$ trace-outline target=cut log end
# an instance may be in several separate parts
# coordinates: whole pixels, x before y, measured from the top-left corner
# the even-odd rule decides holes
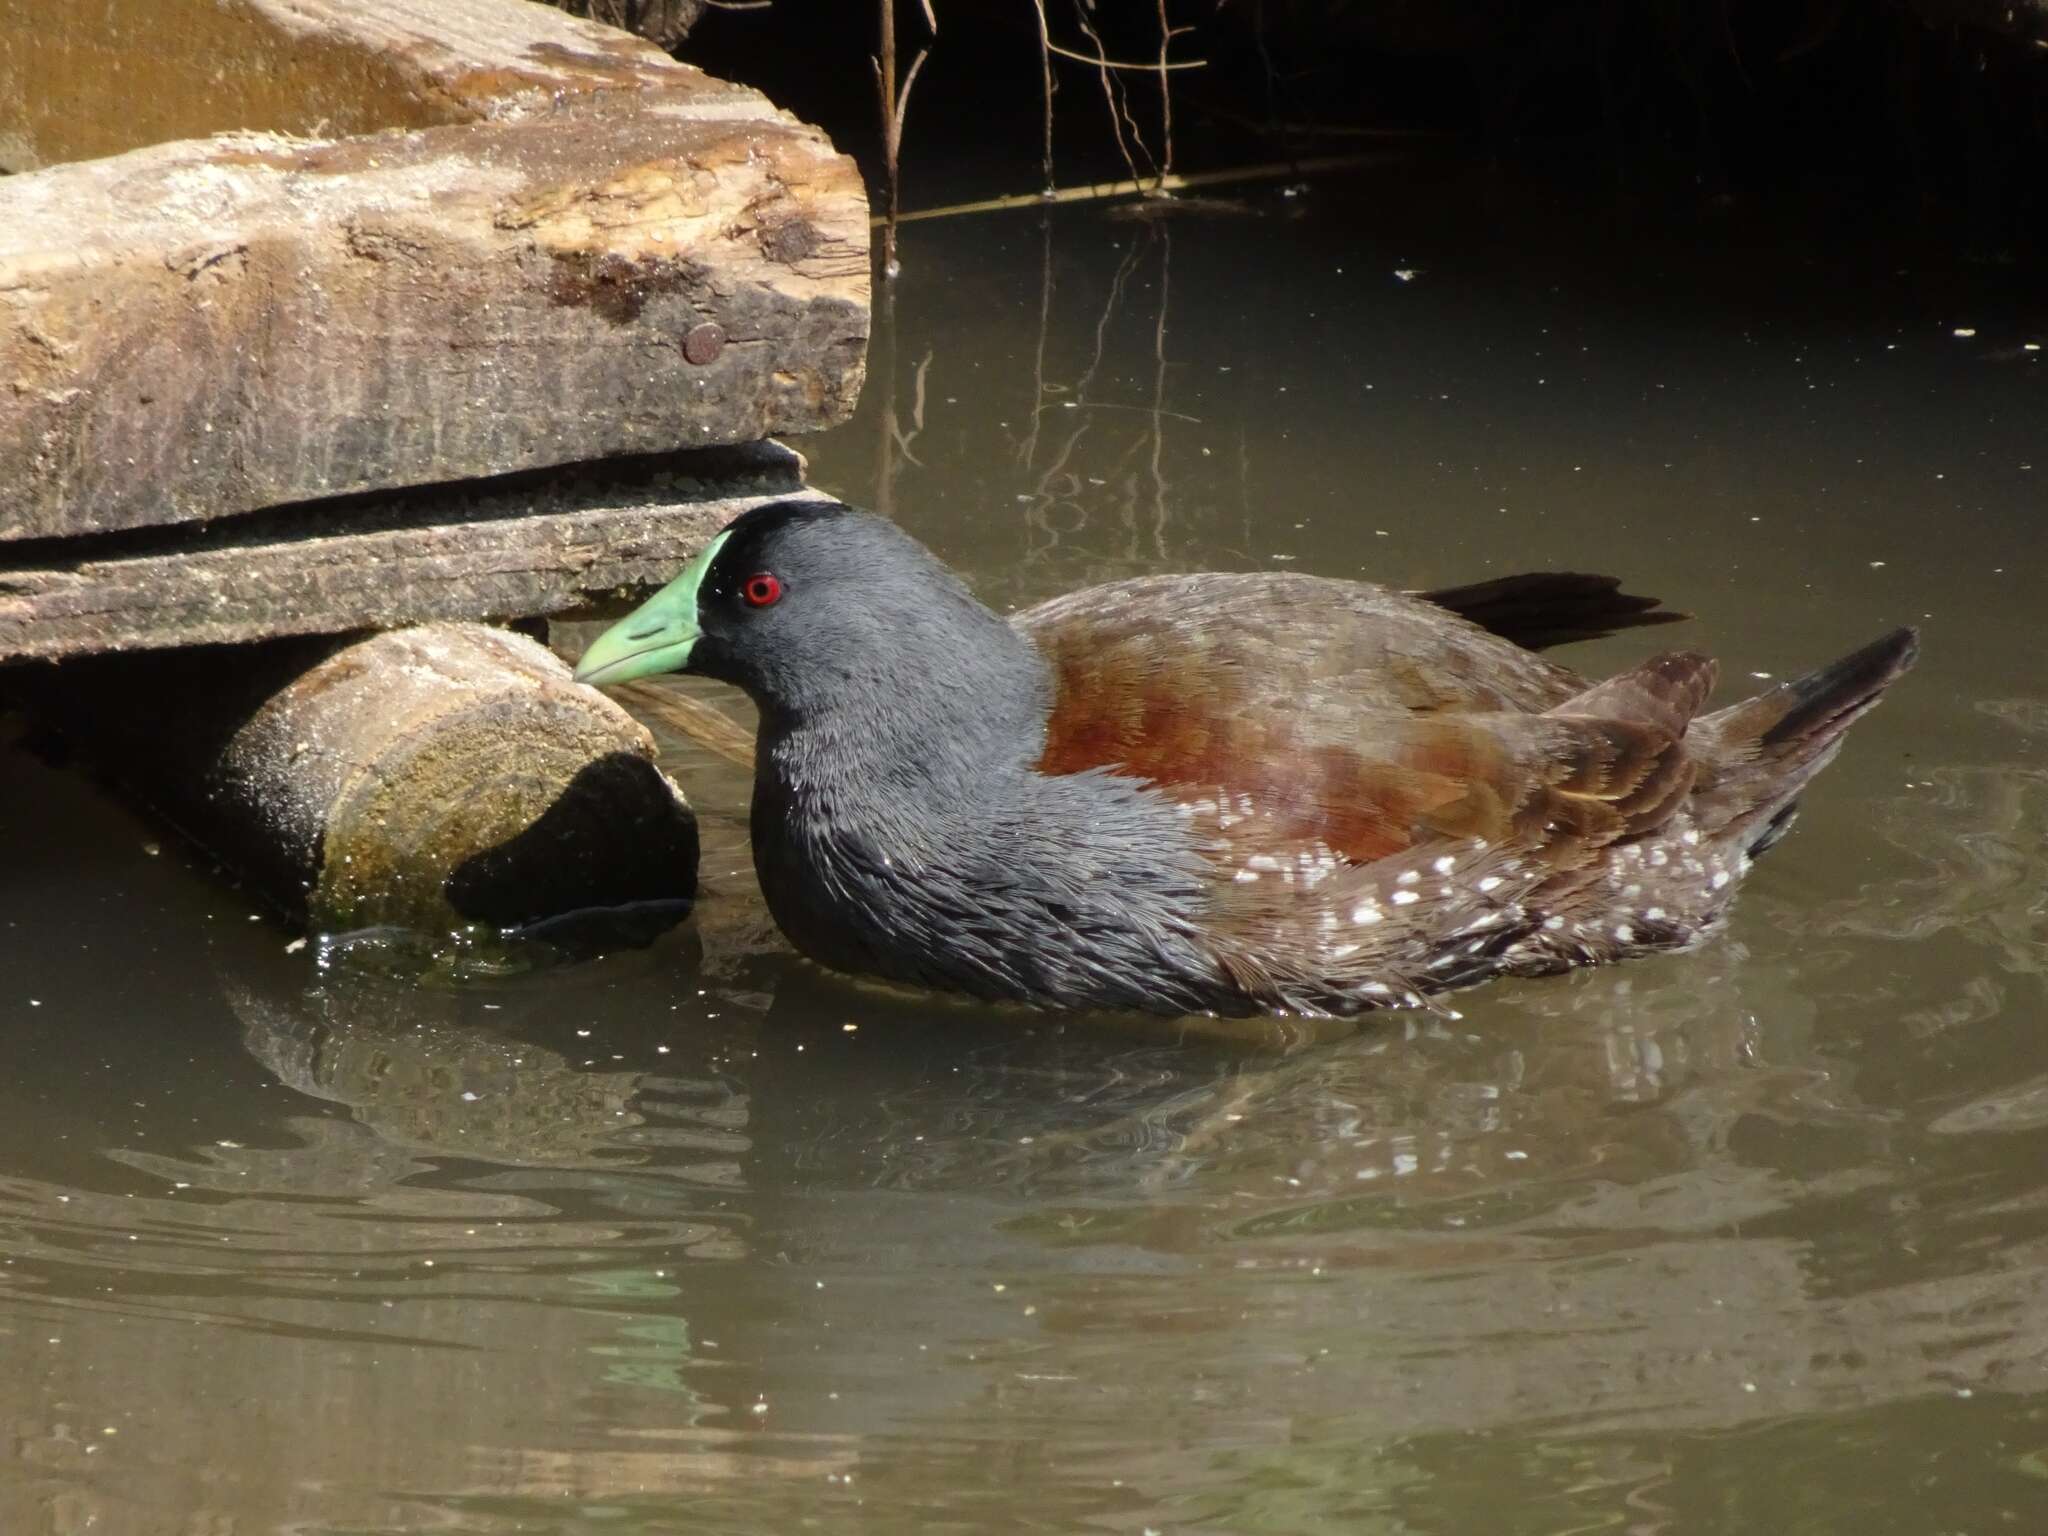
[[[692,897],[697,856],[695,825],[683,796],[654,764],[652,739],[624,710],[570,681],[563,665],[531,640],[476,626],[442,625],[381,635],[342,649],[280,691],[234,736],[221,760],[219,782],[227,798],[273,818],[281,841],[307,847],[313,877],[306,908],[315,927],[342,929],[387,924],[430,930],[468,922],[510,927],[582,908]]]
[[[443,624],[386,633],[335,648],[267,648],[267,654],[219,650],[108,658],[21,674],[30,701],[117,777],[324,932],[388,926],[436,933],[476,924],[512,928],[591,908],[688,902],[694,894],[698,850],[695,820],[683,795],[656,765],[653,737],[612,701],[571,681],[567,667],[533,640],[477,625]]]

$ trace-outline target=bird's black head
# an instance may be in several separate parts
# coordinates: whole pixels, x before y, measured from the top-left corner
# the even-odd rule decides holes
[[[1043,719],[1044,663],[1007,623],[982,605],[933,554],[885,519],[830,501],[783,501],[751,509],[728,526],[671,584],[594,642],[577,669],[578,680],[603,685],[662,672],[683,671],[727,680],[745,689],[771,719],[787,721],[882,713],[956,736],[1034,728]]]

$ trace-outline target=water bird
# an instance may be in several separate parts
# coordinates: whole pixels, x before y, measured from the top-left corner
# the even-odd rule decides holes
[[[1838,750],[1845,731],[1916,658],[1917,633],[1901,628],[1831,665],[1708,713],[1717,664],[1697,651],[1668,651],[1596,683],[1538,654],[1539,647],[1678,617],[1600,577],[1545,572],[1423,594],[1297,573],[1160,574],[1090,587],[1003,618],[929,551],[886,519],[833,502],[789,500],[749,510],[716,536],[675,580],[590,645],[575,675],[596,686],[678,670],[738,684],[760,709],[751,823],[754,861],[772,917],[800,952],[836,970],[1048,1009],[1130,1009],[1166,1013],[1350,1015],[1381,1008],[1439,1007],[1432,995],[1501,975],[1530,976],[1691,946],[1716,930],[1751,862],[1784,835],[1802,789]]]

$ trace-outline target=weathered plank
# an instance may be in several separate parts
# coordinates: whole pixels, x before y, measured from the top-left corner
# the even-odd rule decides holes
[[[867,207],[853,163],[752,92],[712,81],[634,38],[515,0],[244,0],[228,10],[286,49],[317,44],[337,72],[379,61],[376,96],[456,120],[328,142],[257,132],[172,144],[0,179],[0,540],[64,536],[192,521],[322,497],[824,428],[849,414],[862,377],[868,317]],[[111,101],[73,103],[79,114],[122,117],[126,103]]]
[[[694,891],[698,838],[687,802],[655,764],[653,737],[612,701],[572,683],[566,665],[530,639],[500,630],[457,624],[402,630],[347,644],[291,642],[250,650],[95,658],[57,672],[18,677],[32,706],[114,776],[320,931],[396,925],[434,934],[471,922],[510,927],[596,906],[688,900]]]
[[[290,508],[193,530],[164,547],[100,558],[65,544],[43,564],[0,569],[0,663],[339,632],[448,619],[497,619],[558,614],[665,582],[730,518],[765,501],[804,495],[801,457],[778,444],[756,446],[443,488],[351,498],[320,508]]]
[[[8,0],[0,37],[0,169],[19,171],[114,154],[166,141],[248,129],[322,138],[464,123],[552,107],[557,99],[624,90],[661,89],[695,99],[707,112],[771,119],[777,115],[757,93],[674,61],[658,47],[612,28],[517,0],[151,0],[144,20],[130,8],[62,0]]]

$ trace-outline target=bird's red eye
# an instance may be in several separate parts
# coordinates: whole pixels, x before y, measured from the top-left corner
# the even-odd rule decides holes
[[[774,574],[762,572],[751,576],[742,584],[741,593],[747,605],[762,608],[775,604],[783,594],[782,584]]]

